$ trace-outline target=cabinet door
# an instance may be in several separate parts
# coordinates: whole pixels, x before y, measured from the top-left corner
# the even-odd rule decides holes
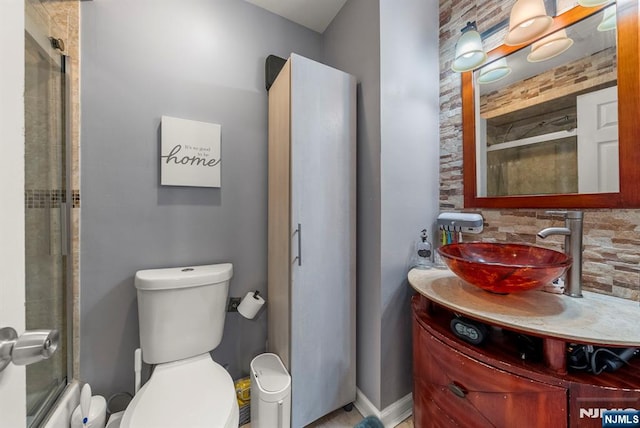
[[[348,74],[299,56],[291,55],[291,137],[292,243],[291,329],[292,426],[303,426],[333,410],[355,400],[355,116],[355,79]]]
[[[416,427],[429,427],[435,424],[465,427],[537,427],[542,428],[567,426],[567,390],[528,379],[503,371],[475,360],[443,343],[424,329],[414,315],[413,328],[414,350],[414,409]]]

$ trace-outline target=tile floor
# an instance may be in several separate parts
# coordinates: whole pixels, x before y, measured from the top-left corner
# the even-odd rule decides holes
[[[347,412],[342,409],[339,409],[332,413],[307,426],[306,428],[352,428],[363,419],[363,415],[361,415],[355,407],[351,412]],[[414,428],[413,422],[413,418],[411,416],[400,424],[395,427],[397,428]],[[250,428],[250,423],[242,426],[241,428]]]

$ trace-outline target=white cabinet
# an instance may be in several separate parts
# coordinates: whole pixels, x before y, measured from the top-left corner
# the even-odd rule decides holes
[[[268,350],[280,356],[292,377],[292,427],[301,427],[355,400],[355,304],[356,110],[356,81],[353,76],[293,53],[269,90],[269,135],[268,280]]]

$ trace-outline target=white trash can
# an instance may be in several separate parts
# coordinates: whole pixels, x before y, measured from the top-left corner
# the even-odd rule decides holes
[[[291,378],[279,357],[272,353],[265,353],[255,357],[250,364],[251,372],[251,428],[290,428],[291,399]]]

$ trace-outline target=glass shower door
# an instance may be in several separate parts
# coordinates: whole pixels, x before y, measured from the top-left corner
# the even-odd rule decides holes
[[[58,349],[51,358],[26,367],[27,393],[27,426],[38,426],[57,397],[66,386],[68,371],[67,283],[69,279],[68,271],[67,212],[67,151],[65,141],[65,90],[64,57],[52,47],[48,36],[47,17],[39,16],[32,10],[27,10],[27,22],[25,34],[25,239],[26,261],[26,329],[57,329],[61,335]]]

